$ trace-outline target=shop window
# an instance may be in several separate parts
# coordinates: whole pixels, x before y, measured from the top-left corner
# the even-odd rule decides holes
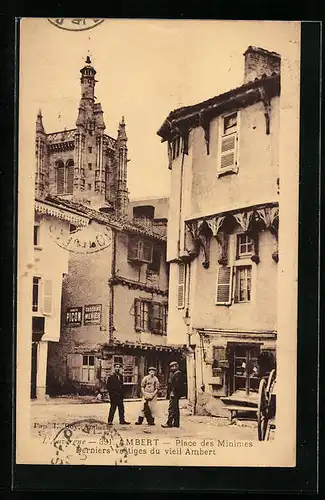
[[[214,346],[213,349],[213,355],[212,372],[212,376],[215,377],[219,376],[222,369],[226,367],[227,365],[226,350],[224,346]]]
[[[139,299],[135,299],[134,307],[135,313],[135,329],[138,331],[146,331],[159,334],[166,334],[167,328],[167,304],[145,300]]]

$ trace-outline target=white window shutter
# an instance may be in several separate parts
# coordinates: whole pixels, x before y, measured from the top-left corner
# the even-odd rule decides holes
[[[67,362],[69,378],[73,380],[79,381],[81,380],[81,376],[82,364],[83,358],[81,354],[68,354],[67,357]]]
[[[148,263],[152,262],[152,259],[153,247],[152,243],[147,241],[143,241],[142,244],[142,251],[141,260],[144,262],[148,262]]]
[[[177,307],[180,309],[185,307],[185,278],[186,280],[185,266],[182,262],[180,265],[179,263],[179,271],[178,288],[177,303]]]
[[[139,242],[136,238],[129,236],[128,249],[128,259],[131,260],[137,260],[139,255]]]
[[[48,315],[52,314],[53,298],[52,284],[52,280],[45,279],[43,285],[43,311],[42,309],[43,314],[48,314]]]
[[[218,273],[217,285],[216,296],[216,305],[230,305],[231,303],[232,296],[233,266],[220,266]]]
[[[238,136],[237,131],[233,133],[225,136],[221,138],[220,166],[220,169],[229,169],[237,167],[237,148]]]

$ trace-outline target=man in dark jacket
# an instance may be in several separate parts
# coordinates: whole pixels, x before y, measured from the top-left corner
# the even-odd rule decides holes
[[[122,368],[121,364],[115,362],[114,368],[114,372],[108,377],[107,382],[107,389],[109,394],[110,400],[110,407],[108,419],[108,425],[113,425],[113,421],[116,409],[118,407],[119,416],[119,420],[120,424],[128,425],[130,423],[125,421],[124,413],[124,405],[123,401],[124,393],[123,376],[121,372]]]
[[[174,361],[175,362],[170,363],[170,375],[168,383],[167,394],[167,398],[169,398],[168,418],[166,424],[162,424],[162,427],[166,428],[171,427],[180,427],[180,421],[179,398],[183,395],[184,387],[184,381],[182,372],[179,369],[178,363]]]

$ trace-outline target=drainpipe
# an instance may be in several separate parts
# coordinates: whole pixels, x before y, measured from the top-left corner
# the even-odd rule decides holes
[[[114,285],[113,281],[116,275],[116,231],[113,230],[112,253],[111,277],[108,282],[109,286],[109,345],[113,344],[114,340],[114,330],[115,332],[114,323]]]
[[[184,162],[185,152],[184,147],[184,143],[183,145],[182,158],[181,165],[180,184],[180,198],[179,217],[179,222],[178,241],[178,255],[179,257],[180,249],[181,227],[182,216],[182,212],[183,192],[183,180]]]

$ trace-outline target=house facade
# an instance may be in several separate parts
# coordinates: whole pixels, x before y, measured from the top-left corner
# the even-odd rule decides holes
[[[55,226],[62,235],[69,235],[71,222],[80,225],[82,217],[64,210],[58,210],[56,206],[47,200],[35,198],[34,211],[34,233],[33,237],[34,251],[32,294],[32,303],[31,307],[32,317],[31,378],[31,399],[43,399],[46,394],[46,382],[48,351],[49,344],[60,342],[60,328],[62,285],[64,277],[68,272],[69,253],[57,244],[51,234],[50,228]]]
[[[223,400],[239,393],[245,398],[255,397],[260,375],[275,367],[277,327],[277,280],[279,205],[279,173],[280,55],[251,45],[245,53],[245,72],[243,85],[206,101],[172,111],[157,133],[168,146],[169,167],[172,175],[168,222],[167,257],[170,267],[168,332],[168,341],[186,343],[190,349],[188,359],[189,395],[198,412],[203,405],[217,415],[223,414]]]
[[[105,134],[103,112],[94,95],[96,71],[88,57],[81,71],[81,95],[75,129],[46,134],[42,114],[38,114],[36,125],[36,176],[35,189],[36,203],[50,206],[53,220],[47,226],[47,238],[64,261],[64,270],[54,255],[46,264],[57,276],[53,289],[57,290],[57,301],[61,305],[52,309],[55,338],[49,338],[43,384],[45,393],[51,396],[67,393],[95,393],[102,390],[116,360],[122,363],[127,396],[132,398],[140,395],[141,380],[150,365],[155,364],[161,383],[161,396],[165,393],[169,364],[173,359],[185,364],[183,346],[167,344],[168,286],[168,266],[166,262],[166,236],[167,218],[166,201],[139,200],[130,204],[127,183],[128,152],[125,119],[120,122],[116,139]],[[62,228],[63,213],[65,222]]]

